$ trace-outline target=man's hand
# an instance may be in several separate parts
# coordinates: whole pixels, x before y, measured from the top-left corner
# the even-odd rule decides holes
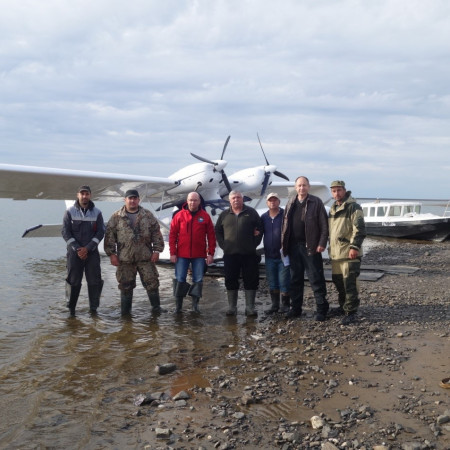
[[[177,256],[175,255],[171,255],[170,258],[171,263],[175,264],[177,261]]]
[[[77,251],[78,257],[83,260],[87,259],[88,255],[88,249],[87,251],[86,247],[80,247]]]
[[[116,266],[116,267],[120,265],[120,262],[118,256],[116,254],[112,254],[111,256],[110,254],[110,259],[111,265]]]
[[[214,261],[214,257],[211,255],[207,255],[206,262],[207,265],[211,265]]]
[[[349,254],[349,258],[351,259],[355,259],[357,258],[359,254],[358,250],[352,249],[350,249]]]
[[[159,252],[153,252],[151,256],[151,262],[155,263],[158,262],[159,258]]]
[[[316,250],[318,254],[319,253],[321,253],[326,249],[324,248],[326,247],[318,246]]]

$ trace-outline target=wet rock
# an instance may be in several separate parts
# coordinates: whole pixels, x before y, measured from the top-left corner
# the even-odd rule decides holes
[[[186,400],[191,398],[189,394],[183,390],[177,393],[177,394],[173,396],[173,400],[175,401],[180,400]]]
[[[321,450],[338,450],[338,447],[337,447],[333,444],[330,442],[326,442],[321,444]]]
[[[450,415],[441,415],[437,417],[436,422],[439,426],[440,425],[450,422]]]
[[[403,449],[401,450],[422,450],[422,444],[418,442],[409,442],[402,444],[401,448]]]
[[[282,435],[282,439],[289,442],[298,442],[300,438],[300,434],[296,431],[292,432],[283,432]]]
[[[314,416],[310,418],[310,422],[313,429],[321,429],[325,425],[325,421],[319,416]]]
[[[156,437],[159,439],[170,439],[171,431],[169,428],[156,428],[155,431]]]
[[[169,374],[170,373],[176,370],[177,368],[176,364],[172,363],[165,363],[167,364],[157,365],[156,364],[155,371],[155,372],[161,375]]]

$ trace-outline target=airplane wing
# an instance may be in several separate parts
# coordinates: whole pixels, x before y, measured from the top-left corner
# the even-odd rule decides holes
[[[177,186],[177,182],[170,178],[138,176],[122,174],[48,168],[17,165],[0,164],[0,198],[11,198],[16,200],[37,199],[50,199],[63,200],[74,198],[79,186],[87,184],[91,187],[93,200],[104,201],[121,201],[127,189],[138,189],[142,197],[147,199],[151,197],[158,198],[164,191]]]

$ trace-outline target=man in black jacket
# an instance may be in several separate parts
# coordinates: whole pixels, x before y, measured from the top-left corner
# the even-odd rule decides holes
[[[67,245],[67,267],[66,290],[67,304],[71,315],[75,316],[75,310],[82,284],[83,273],[85,273],[88,289],[90,312],[95,313],[99,305],[103,282],[101,278],[100,259],[98,245],[104,237],[105,229],[102,213],[91,200],[91,190],[89,186],[85,185],[79,188],[75,204],[66,210],[63,221],[62,235]]]
[[[239,284],[239,277],[241,270],[244,285],[246,302],[245,315],[250,316],[256,316],[255,303],[256,291],[259,285],[259,258],[255,250],[261,242],[263,236],[261,219],[256,210],[244,204],[242,193],[238,191],[231,191],[229,195],[230,208],[222,212],[217,221],[215,229],[218,245],[223,249],[224,255],[225,284],[227,292],[229,307],[226,315],[236,315]]]
[[[324,205],[320,198],[309,194],[310,186],[308,178],[301,176],[296,179],[295,186],[297,194],[288,201],[285,209],[282,232],[282,250],[284,255],[289,257],[290,262],[291,280],[290,288],[292,309],[287,314],[288,318],[300,317],[302,313],[304,286],[304,272],[306,271],[316,302],[316,320],[324,321],[329,308],[329,304],[326,297],[327,292],[323,269],[322,253],[326,248],[328,237],[328,219]]]

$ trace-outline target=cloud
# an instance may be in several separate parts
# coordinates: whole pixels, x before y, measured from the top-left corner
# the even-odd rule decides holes
[[[192,162],[190,151],[212,158],[219,158],[226,136],[232,135],[226,155],[233,170],[265,162],[255,135],[259,131],[269,161],[294,179],[301,172],[320,182],[345,177],[362,196],[448,197],[449,142],[449,26],[450,3],[443,1],[394,1],[330,0],[269,2],[265,0],[132,2],[106,1],[87,2],[25,1],[7,1],[0,18],[0,112],[0,162],[82,168],[108,171],[167,175]]]

